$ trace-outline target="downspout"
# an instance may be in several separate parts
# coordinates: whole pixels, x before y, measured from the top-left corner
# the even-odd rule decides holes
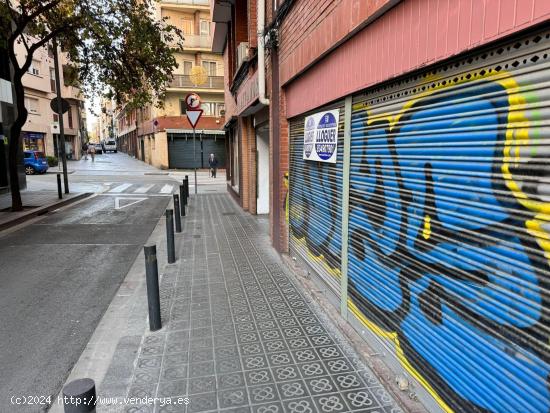
[[[265,70],[265,49],[264,40],[265,18],[265,0],[257,0],[257,33],[258,37],[257,41],[258,45],[258,82],[259,102],[264,105],[269,105],[270,101],[266,97],[265,79],[266,75]]]

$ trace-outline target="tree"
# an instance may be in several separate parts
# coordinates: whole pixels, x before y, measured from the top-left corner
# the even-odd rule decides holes
[[[21,132],[28,114],[24,104],[24,89],[22,79],[31,65],[34,53],[41,48],[48,47],[54,37],[68,55],[86,97],[103,94],[107,89],[117,102],[126,102],[134,108],[153,102],[161,105],[167,82],[171,79],[173,70],[177,65],[172,51],[181,48],[182,32],[164,19],[155,18],[155,0],[0,0],[0,38],[7,46],[10,63],[13,67],[11,79],[14,87],[17,116],[11,127],[8,154],[9,172],[12,200],[12,211],[19,211],[23,208],[17,174],[17,161],[21,144]],[[16,56],[15,50],[16,44],[23,44],[27,56]]]

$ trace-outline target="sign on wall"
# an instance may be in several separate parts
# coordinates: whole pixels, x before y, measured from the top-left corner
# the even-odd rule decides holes
[[[305,118],[303,159],[331,163],[336,163],[337,159],[338,126],[339,120],[339,109],[334,110],[319,112]]]

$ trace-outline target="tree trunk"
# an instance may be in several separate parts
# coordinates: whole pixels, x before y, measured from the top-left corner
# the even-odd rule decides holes
[[[10,188],[12,201],[11,212],[23,211],[23,207],[20,190],[17,164],[19,157],[19,153],[21,145],[21,131],[27,119],[28,112],[27,111],[24,104],[24,87],[22,83],[22,78],[16,74],[14,74],[13,82],[15,93],[15,99],[17,110],[17,117],[12,125],[10,129],[10,134],[8,154],[9,174]]]

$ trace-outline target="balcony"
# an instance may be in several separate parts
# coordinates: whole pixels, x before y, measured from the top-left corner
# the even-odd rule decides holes
[[[209,10],[210,6],[210,0],[160,0],[160,4],[162,8],[173,9],[200,9]]]
[[[205,84],[199,85],[195,85],[191,80],[189,75],[174,75],[174,79],[168,84],[168,89],[176,89],[199,90],[215,90],[224,91],[224,76],[209,76]]]
[[[212,41],[211,36],[205,35],[188,34],[184,34],[183,47],[183,51],[188,50],[195,49],[210,50]],[[169,46],[179,48],[178,42],[174,41],[172,42],[168,42]]]

